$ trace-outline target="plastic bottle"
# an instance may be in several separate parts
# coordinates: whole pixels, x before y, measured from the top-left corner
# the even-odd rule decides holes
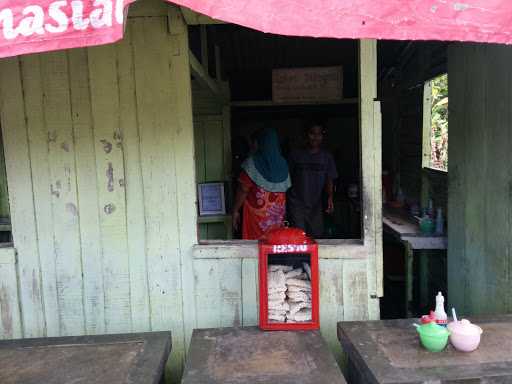
[[[447,326],[447,315],[444,308],[444,302],[445,300],[441,292],[438,292],[438,293],[436,297],[436,305],[434,313],[435,313],[436,321],[437,324],[443,326]]]
[[[442,208],[438,208],[437,210],[436,221],[435,233],[438,235],[442,235],[444,232],[444,220],[442,212]]]
[[[431,218],[433,218],[434,208],[433,204],[433,200],[431,199],[430,198],[428,202],[427,215]]]
[[[425,235],[427,235],[432,234],[435,228],[434,223],[430,217],[431,216],[425,215],[421,218],[419,225],[420,227],[420,232]]]

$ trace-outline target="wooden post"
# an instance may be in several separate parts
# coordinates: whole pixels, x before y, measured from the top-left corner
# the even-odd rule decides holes
[[[369,253],[367,267],[369,303],[369,318],[379,318],[378,297],[383,296],[382,281],[382,211],[381,156],[382,151],[381,146],[380,103],[376,101],[377,93],[377,40],[361,40],[359,48],[359,84],[361,148],[363,223],[363,239]]]
[[[201,63],[206,72],[206,73],[209,77],[209,71],[208,50],[208,44],[207,29],[206,25],[200,25],[200,32],[201,54]]]
[[[6,170],[9,187],[13,239],[16,245],[16,250],[19,256],[17,267],[20,306],[22,311],[21,315],[22,331],[23,337],[41,337],[46,335],[46,322],[44,316],[41,277],[41,268],[37,243],[37,234],[34,203],[32,194],[33,188],[28,141],[25,106],[20,102],[23,98],[23,87],[21,78],[19,58],[4,59],[0,64],[0,98],[1,124],[5,149]]]
[[[412,313],[410,309],[410,304],[412,300],[413,296],[413,289],[412,285],[413,281],[413,267],[414,251],[409,242],[405,242],[405,270],[406,284],[405,307],[405,313],[407,318],[411,317]]]
[[[192,96],[190,74],[191,69],[189,59],[188,36],[187,27],[177,7],[169,7],[169,13],[181,27],[179,33],[173,35],[173,44],[183,47],[179,55],[172,56],[173,68],[171,75],[175,86],[173,90],[177,102],[176,109],[177,114],[175,156],[177,162],[176,171],[177,184],[179,231],[179,241],[181,262],[182,294],[185,350],[187,349],[193,330],[197,324],[194,302],[194,279],[192,249],[198,238],[197,227],[196,188],[193,117],[192,106]]]

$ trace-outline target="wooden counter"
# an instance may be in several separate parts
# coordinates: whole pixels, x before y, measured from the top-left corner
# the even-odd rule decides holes
[[[415,253],[414,251],[429,250],[446,250],[448,241],[446,236],[432,234],[428,235],[422,234],[416,220],[403,209],[396,209],[388,207],[384,207],[383,212],[383,228],[384,232],[391,234],[394,238],[402,243],[405,249],[405,282],[406,288],[405,299],[406,317],[412,317],[412,312],[410,306],[413,296],[414,277],[413,268]],[[420,296],[422,302],[426,302],[427,290],[428,262],[425,256],[420,258],[420,272],[422,275],[420,278]]]
[[[435,353],[429,352],[420,346],[416,330],[412,325],[415,319],[365,322],[338,322],[338,338],[349,359],[349,370],[347,379],[350,384],[396,384],[400,383],[407,384],[429,383],[444,384],[475,384],[479,383],[494,384],[512,383],[512,315],[475,319],[474,322],[482,327],[483,331],[480,347],[472,353],[457,352],[450,344],[443,352]]]
[[[194,330],[182,384],[308,384],[346,384],[344,379],[337,365],[326,344],[318,331],[290,332],[286,331],[264,332],[255,327],[245,328],[222,328],[199,330]]]
[[[420,230],[419,224],[415,221],[416,219],[412,217],[402,209],[395,209],[387,207],[384,207],[383,212],[383,220],[384,230],[392,235],[400,241],[409,243],[412,249],[447,249],[447,236],[431,234],[430,235],[422,234]]]
[[[169,355],[171,346],[171,336],[169,332],[152,332],[154,333],[47,338],[0,341],[0,384],[31,384],[35,383],[54,384],[123,384],[127,383],[140,384],[157,384],[163,381],[164,367]]]

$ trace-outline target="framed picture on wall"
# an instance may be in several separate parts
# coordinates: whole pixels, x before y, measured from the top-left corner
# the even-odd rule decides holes
[[[216,215],[226,215],[225,197],[224,184],[223,182],[210,182],[206,183],[198,183],[199,216]]]

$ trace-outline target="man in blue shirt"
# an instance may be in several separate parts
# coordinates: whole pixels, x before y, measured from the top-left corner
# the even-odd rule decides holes
[[[309,235],[313,237],[322,237],[324,231],[323,218],[323,192],[327,195],[326,207],[325,211],[330,214],[334,209],[333,197],[334,181],[338,176],[334,160],[331,154],[322,147],[324,132],[324,126],[317,122],[309,122],[306,127],[307,144],[305,148],[297,150],[291,152],[288,160],[290,173],[292,181],[292,187],[288,193],[287,203],[289,220],[292,226],[302,228]]]

